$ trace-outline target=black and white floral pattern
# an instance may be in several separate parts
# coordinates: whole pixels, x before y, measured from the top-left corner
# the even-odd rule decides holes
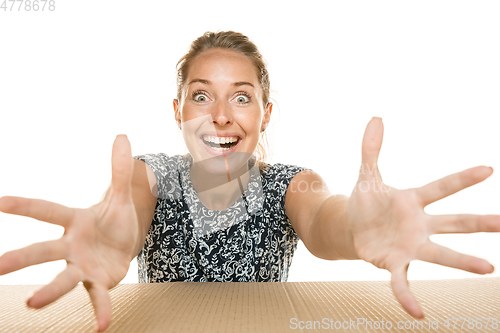
[[[287,280],[289,268],[299,239],[285,212],[285,196],[289,183],[296,174],[305,169],[297,166],[278,164],[271,165],[267,164],[259,169],[255,163],[251,165],[251,177],[243,195],[234,204],[224,211],[214,211],[207,208],[200,202],[191,182],[190,170],[193,160],[190,154],[170,156],[162,153],[141,155],[133,157],[147,163],[155,173],[158,187],[158,196],[153,219],[143,248],[138,256],[139,282],[145,283],[152,282],[186,281],[193,282],[260,282],[268,281],[277,282]]]

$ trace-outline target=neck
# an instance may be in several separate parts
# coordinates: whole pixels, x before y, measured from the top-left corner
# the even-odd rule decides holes
[[[247,162],[242,167],[232,173],[220,174],[213,174],[208,172],[196,162],[191,167],[191,178],[194,188],[198,195],[199,199],[204,206],[212,210],[224,210],[234,204],[243,193],[248,184],[250,177],[250,175]]]

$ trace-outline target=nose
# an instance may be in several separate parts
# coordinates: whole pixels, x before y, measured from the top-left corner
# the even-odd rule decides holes
[[[233,122],[231,108],[232,107],[223,101],[218,101],[220,102],[215,103],[213,112],[212,113],[213,122],[221,127],[222,127]]]

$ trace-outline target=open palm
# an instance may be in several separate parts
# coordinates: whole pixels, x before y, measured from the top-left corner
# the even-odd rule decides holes
[[[373,118],[368,125],[362,142],[362,164],[357,184],[347,203],[347,216],[353,235],[355,249],[360,258],[391,272],[391,285],[395,296],[408,313],[417,318],[423,318],[423,311],[409,289],[407,281],[407,270],[410,262],[416,259],[482,274],[493,272],[494,267],[485,260],[459,253],[430,241],[429,236],[433,234],[452,233],[500,231],[500,216],[492,215],[429,215],[424,212],[424,207],[429,204],[482,181],[492,174],[493,170],[488,167],[475,167],[446,177],[419,188],[400,190],[388,186],[383,183],[377,164],[383,136],[383,126],[381,118]]]
[[[43,221],[59,225],[65,227],[65,232],[61,239],[34,244],[24,248],[6,253],[0,257],[0,276],[29,266],[45,262],[64,259],[68,266],[50,283],[35,293],[28,301],[28,305],[34,308],[40,308],[54,301],[71,290],[81,281],[87,289],[95,309],[99,330],[105,330],[111,321],[111,303],[108,290],[116,285],[125,277],[131,260],[135,257],[134,248],[138,238],[139,226],[131,192],[131,183],[133,168],[133,161],[129,142],[125,136],[118,136],[113,144],[112,163],[112,184],[106,198],[100,203],[85,209],[70,208],[54,203],[42,200],[17,197],[0,197],[0,211],[7,213],[30,217]]]

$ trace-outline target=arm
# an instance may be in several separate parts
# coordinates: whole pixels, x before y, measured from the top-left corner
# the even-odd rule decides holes
[[[348,197],[341,195],[332,195],[329,191],[323,179],[316,172],[306,170],[297,174],[292,180],[287,190],[285,202],[285,209],[295,230],[306,247],[311,253],[317,257],[328,260],[345,259],[359,259],[354,248],[353,237],[347,222],[346,213],[346,206]]]
[[[383,125],[380,118],[373,118],[367,126],[362,143],[362,163],[358,180],[350,197],[331,196],[318,175],[298,175],[292,181],[287,192],[285,207],[296,232],[313,254],[323,258],[359,258],[391,272],[391,287],[396,298],[407,312],[416,318],[423,318],[422,309],[411,292],[407,280],[407,270],[412,260],[421,260],[480,274],[492,273],[493,268],[486,260],[459,253],[430,241],[429,237],[434,234],[451,233],[500,232],[500,215],[475,215],[467,214],[445,215],[431,215],[424,213],[425,206],[484,180],[491,175],[493,169],[485,167],[475,167],[443,178],[419,188],[399,190],[384,184],[378,168],[378,156],[382,145]],[[300,185],[300,181],[305,181],[309,186]]]
[[[134,253],[138,254],[143,247],[149,229],[151,225],[157,201],[157,186],[155,176],[153,171],[145,162],[138,160],[134,160],[134,172],[132,182],[132,196],[136,211],[140,229],[138,240]]]
[[[139,222],[139,232],[137,241],[134,245],[134,258],[142,249],[149,229],[152,221],[157,200],[157,187],[155,175],[150,166],[143,161],[134,159],[134,166],[132,178],[132,199],[135,208],[137,219]],[[110,185],[101,199],[100,202],[106,201],[110,197],[112,189],[112,183]]]
[[[125,276],[132,260],[142,248],[154,212],[156,197],[152,194],[148,179],[151,173],[143,162],[132,159],[130,143],[126,136],[120,135],[114,141],[112,155],[112,178],[111,185],[102,201],[86,209],[71,208],[44,200],[15,197],[0,197],[0,212],[25,216],[65,227],[65,232],[60,239],[33,244],[24,248],[5,253],[0,258],[0,276],[35,264],[64,259],[67,263],[66,269],[56,276],[53,281],[36,292],[28,301],[28,307],[40,308],[53,302],[70,291],[81,281],[87,290],[95,310],[99,331],[105,330],[111,321],[112,309],[108,290],[117,285]]]

